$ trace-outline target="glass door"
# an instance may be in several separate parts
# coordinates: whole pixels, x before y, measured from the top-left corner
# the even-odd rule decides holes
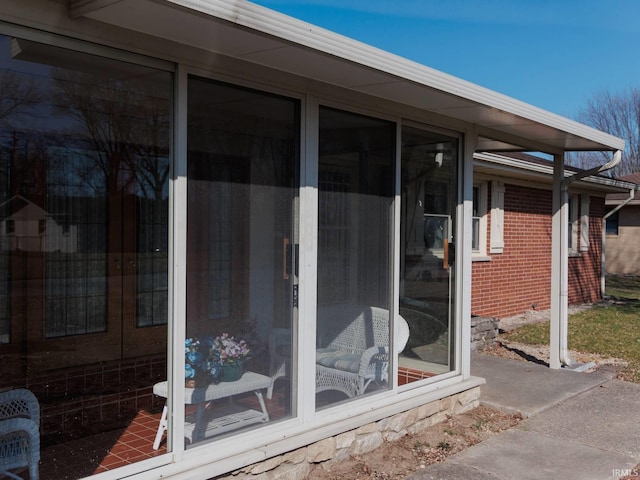
[[[188,85],[187,281],[186,369],[185,378],[189,399],[187,407],[197,411],[185,427],[190,444],[291,416],[295,414],[294,370],[297,305],[297,204],[299,184],[299,101],[195,77],[190,77]],[[202,411],[202,397],[209,403],[206,412]],[[233,398],[232,412],[228,396]]]
[[[394,187],[395,137],[396,125],[391,122],[321,106],[319,118],[318,271],[317,311],[316,390],[317,408],[323,408],[342,401],[389,389],[392,317],[390,313],[391,297],[392,208]]]
[[[33,392],[41,405],[41,478],[77,478],[132,462],[122,458],[107,458],[127,428],[138,429],[140,419],[157,413],[152,385],[166,376],[168,206],[171,72],[60,48],[21,38],[0,35],[0,194],[0,388],[25,387]],[[76,453],[72,462],[66,462],[59,452],[66,448]],[[137,461],[154,455],[138,452]],[[100,440],[110,448],[97,447]]]
[[[454,370],[454,353],[453,280],[455,256],[455,239],[454,235],[457,187],[456,167],[458,159],[458,138],[407,126],[402,128],[401,179],[401,261],[399,312],[409,326],[409,340],[399,359],[399,384],[412,382]]]

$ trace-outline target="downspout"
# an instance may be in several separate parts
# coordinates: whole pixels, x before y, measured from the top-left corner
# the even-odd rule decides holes
[[[629,192],[629,197],[623,202],[618,205],[612,210],[604,215],[602,222],[602,229],[601,236],[602,234],[601,261],[601,295],[604,299],[605,295],[606,280],[605,282],[606,274],[606,257],[605,252],[606,248],[606,222],[608,218],[617,212],[632,201],[635,197],[636,189],[631,189]]]
[[[571,367],[573,363],[568,352],[568,290],[567,282],[568,260],[568,247],[565,235],[561,235],[560,250],[561,274],[560,285],[556,292],[552,292],[552,295],[558,295],[558,299],[552,299],[556,305],[557,339],[552,347],[558,348],[557,356],[552,354],[550,364],[551,368],[559,368],[560,366]],[[579,172],[569,177],[563,178],[560,184],[561,202],[566,203],[568,196],[568,188],[570,184],[581,179],[607,171],[613,168],[619,164],[622,158],[622,151],[618,150],[614,152],[612,160],[600,166],[594,168]],[[561,228],[566,229],[566,217],[563,217]]]

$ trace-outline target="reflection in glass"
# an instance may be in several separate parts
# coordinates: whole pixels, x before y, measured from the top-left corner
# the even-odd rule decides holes
[[[158,413],[158,405],[150,390],[156,381],[166,378],[168,199],[171,73],[84,54],[21,39],[0,35],[0,388],[26,387],[36,395],[41,409],[41,479],[77,478],[132,462],[107,455],[125,433]],[[73,462],[59,451],[75,452]]]
[[[319,136],[318,285],[316,380],[317,404],[319,408],[370,392],[388,388],[389,382],[390,282],[392,224],[391,211],[394,188],[394,161],[395,123],[321,107]]]
[[[227,433],[234,433],[295,414],[295,387],[292,376],[297,308],[294,292],[297,287],[296,251],[298,240],[296,213],[298,178],[299,103],[293,100],[198,78],[190,77],[188,89],[187,324],[187,418],[186,433],[191,444]],[[244,341],[249,351],[240,346]]]
[[[401,185],[401,260],[400,315],[408,322],[410,333],[409,340],[399,359],[399,384],[411,382],[455,369],[453,362],[452,276],[454,271],[453,227],[455,223],[456,193],[456,169],[458,146],[458,140],[441,134],[404,126],[402,132]]]

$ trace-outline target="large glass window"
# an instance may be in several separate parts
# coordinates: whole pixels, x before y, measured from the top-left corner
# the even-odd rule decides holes
[[[401,185],[401,259],[399,311],[409,326],[409,340],[399,359],[399,384],[416,381],[453,370],[454,362],[453,281],[455,254],[454,233],[457,184],[456,171],[458,156],[458,140],[450,136],[404,125],[402,132]],[[478,192],[474,188],[474,205],[478,204],[476,196]],[[474,220],[474,237],[478,229]]]
[[[392,221],[391,210],[394,192],[394,167],[395,123],[327,108],[321,108],[319,122],[318,286],[316,391],[318,408],[344,400],[389,387],[390,317]]]
[[[40,479],[79,478],[155,456],[167,449],[152,450],[153,430],[145,441],[134,438],[144,425],[158,421],[161,406],[152,394],[153,383],[166,378],[167,271],[170,111],[172,76],[169,72],[72,51],[19,38],[0,35],[0,389],[22,387],[31,390],[39,402],[41,447]]]
[[[190,445],[208,438],[214,439],[291,416],[295,413],[294,367],[297,306],[297,277],[296,254],[298,235],[297,221],[299,146],[299,101],[190,76],[188,86],[187,288],[186,362],[187,408],[186,435]]]

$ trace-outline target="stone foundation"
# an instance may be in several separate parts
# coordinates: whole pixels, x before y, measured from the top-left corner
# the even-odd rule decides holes
[[[472,316],[471,321],[471,350],[474,351],[487,347],[495,345],[498,334],[499,324],[499,319],[492,317],[488,317]]]
[[[386,418],[320,441],[259,463],[247,466],[227,476],[216,477],[220,480],[227,479],[301,480],[307,477],[313,468],[323,468],[329,470],[332,465],[353,456],[371,452],[384,443],[394,441],[410,433],[416,433],[445,420],[449,416],[466,412],[479,406],[480,387],[476,387],[449,397],[429,403],[405,412]]]

